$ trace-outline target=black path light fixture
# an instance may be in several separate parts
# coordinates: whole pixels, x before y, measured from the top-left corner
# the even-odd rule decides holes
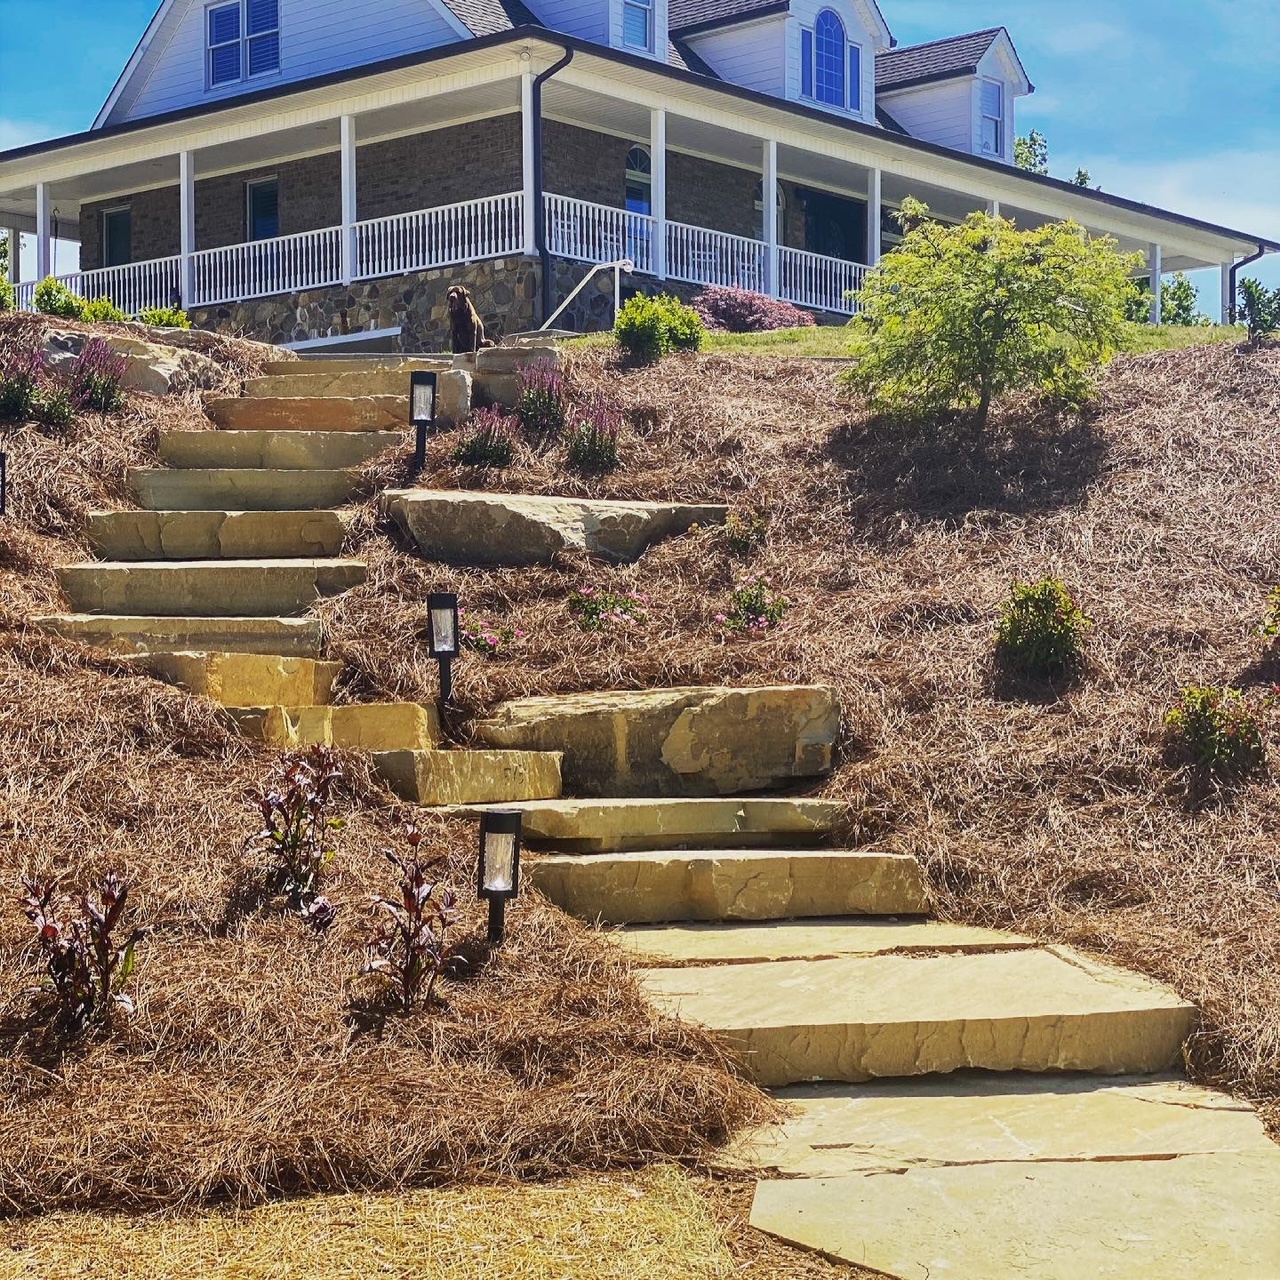
[[[433,371],[414,371],[411,375],[410,404],[410,423],[415,429],[416,434],[413,469],[416,475],[425,467],[427,434],[436,420],[437,373]]]
[[[429,656],[440,664],[440,711],[442,723],[452,702],[452,663],[460,654],[460,635],[458,613],[458,598],[455,593],[429,593],[427,605],[428,610],[427,633]]]
[[[505,912],[507,900],[517,897],[519,889],[522,816],[520,810],[486,810],[481,814],[478,877],[478,897],[489,903],[488,941],[491,947],[501,946],[505,933]]]
[[[7,515],[7,453],[0,450],[0,517]]]

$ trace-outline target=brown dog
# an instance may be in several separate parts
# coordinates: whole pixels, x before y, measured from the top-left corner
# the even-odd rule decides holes
[[[452,347],[453,354],[474,353],[482,348],[493,347],[495,343],[485,337],[485,330],[483,322],[477,311],[467,288],[461,285],[453,285],[447,291]]]

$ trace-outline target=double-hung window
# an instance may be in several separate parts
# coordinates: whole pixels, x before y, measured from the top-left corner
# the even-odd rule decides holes
[[[981,140],[983,155],[1004,156],[1004,87],[999,81],[983,80],[981,84],[981,95],[982,129]]]
[[[208,79],[211,88],[276,72],[280,70],[280,0],[231,0],[231,2],[211,5],[207,11]]]
[[[862,70],[861,47],[847,39],[845,27],[839,16],[831,9],[824,9],[818,15],[813,28],[803,28],[801,34],[801,96],[835,108],[860,112],[862,105]]]
[[[623,42],[628,47],[648,51],[653,51],[653,0],[623,0]]]

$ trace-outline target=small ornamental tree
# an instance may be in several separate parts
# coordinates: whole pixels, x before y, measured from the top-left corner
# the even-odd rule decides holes
[[[992,403],[1004,392],[1033,389],[1064,403],[1081,403],[1092,390],[1094,372],[1120,349],[1124,337],[1125,305],[1131,291],[1130,276],[1141,268],[1141,254],[1120,254],[1113,239],[1092,237],[1071,221],[1022,231],[1011,222],[979,211],[954,228],[931,220],[926,206],[908,199],[901,210],[905,241],[870,274],[859,294],[860,313],[852,323],[854,365],[843,377],[848,388],[865,396],[875,410],[898,417],[923,418],[953,410],[969,412],[978,428],[987,424]]]
[[[1273,291],[1268,289],[1257,279],[1247,278],[1239,281],[1238,292],[1240,318],[1247,327],[1249,340],[1256,344],[1265,336],[1280,329],[1280,287]]]
[[[1055,578],[1045,578],[1034,584],[1018,584],[1003,606],[996,634],[997,660],[1007,669],[1035,679],[1051,679],[1072,674],[1083,662],[1084,637],[1091,623],[1063,583]]]
[[[1199,291],[1185,273],[1179,272],[1162,284],[1161,295],[1162,324],[1176,326],[1207,326],[1210,322],[1198,309]]]

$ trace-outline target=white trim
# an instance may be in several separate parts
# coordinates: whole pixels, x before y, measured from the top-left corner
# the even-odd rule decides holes
[[[355,117],[345,114],[341,119],[340,129],[341,135],[340,146],[341,260],[342,280],[344,285],[351,285],[356,269],[357,256],[354,227],[358,219],[357,168],[357,149]]]
[[[193,265],[196,248],[195,195],[195,154],[189,150],[180,153],[179,203],[180,207],[180,266],[179,289],[184,305],[189,305],[194,296],[194,274]]]
[[[666,280],[667,237],[667,114],[664,108],[652,109],[650,115],[651,210],[654,230],[653,245],[653,272],[659,280]]]
[[[1234,261],[1229,261],[1221,263],[1219,289],[1220,313],[1220,323],[1227,326],[1231,321],[1231,312],[1234,301],[1232,294],[1232,276]]]
[[[523,238],[525,252],[530,255],[536,253],[536,218],[537,214],[535,184],[535,132],[541,123],[534,119],[533,73],[525,70],[520,77],[520,103],[522,148],[521,157],[524,200],[524,212]]]
[[[765,250],[764,278],[765,292],[777,297],[779,256],[777,143],[770,139],[763,142],[761,200],[763,207],[763,223]]]
[[[153,41],[168,14],[173,7],[175,0],[163,0],[100,111],[95,118],[91,128],[96,130],[102,128],[151,47]]]
[[[36,187],[37,254],[36,277],[38,281],[45,279],[52,272],[52,251],[50,218],[51,200],[49,184],[41,181]]]
[[[279,344],[283,349],[295,351],[313,350],[365,341],[380,340],[402,336],[402,325],[389,328],[374,330],[363,330],[343,335],[330,335],[326,337]],[[319,364],[316,368],[317,373],[323,371],[323,365]]]
[[[1149,263],[1151,290],[1150,318],[1153,325],[1160,325],[1162,321],[1163,252],[1161,244],[1153,243],[1149,250]]]
[[[868,175],[867,208],[867,265],[873,268],[879,266],[881,255],[883,198],[882,197],[882,171],[877,167],[872,167]]]

